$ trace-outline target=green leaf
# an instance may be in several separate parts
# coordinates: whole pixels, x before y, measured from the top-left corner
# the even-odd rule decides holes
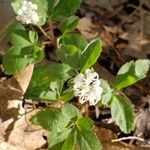
[[[25,68],[28,64],[28,62],[32,61],[28,58],[21,57],[16,55],[9,55],[7,52],[3,57],[3,62],[4,70],[5,74],[12,75],[12,74],[16,74],[22,71],[24,67]],[[17,49],[10,49],[10,51],[14,51]]]
[[[150,63],[150,61],[148,60],[144,60],[143,58],[143,60],[131,61],[123,65],[118,72],[114,85],[113,85],[115,89],[120,89],[131,85],[144,78],[145,76],[146,78],[146,75],[149,69]]]
[[[66,139],[61,149],[62,150],[74,150],[75,144],[76,138],[75,140],[76,134],[76,130],[72,130],[71,132]]]
[[[134,112],[132,104],[126,99],[124,97],[117,95],[113,95],[110,103],[111,109],[111,113],[112,117],[121,130],[122,131],[125,133],[130,133],[132,130],[134,126]]]
[[[57,51],[57,55],[61,60],[63,63],[68,64],[68,65],[76,70],[79,68],[79,59],[78,48],[76,46],[72,45],[66,45],[68,46],[63,46],[59,49]]]
[[[58,81],[50,82],[50,88],[51,90],[59,95],[60,95],[61,92],[63,88],[63,81],[57,80]]]
[[[102,92],[102,96],[101,101],[103,105],[108,105],[108,104],[111,99],[113,90],[111,88],[107,81],[106,81],[102,79],[101,80],[101,86],[103,90]]]
[[[33,45],[35,46],[31,46],[30,49],[30,50],[27,56],[30,58],[30,56],[33,60],[32,63],[36,63],[42,60],[43,60],[44,56],[44,54],[42,48],[37,46],[38,45]],[[25,56],[26,56],[26,55],[25,54]]]
[[[57,100],[53,98],[56,98],[56,91],[55,93],[52,89],[52,86],[50,87],[51,82],[58,81],[63,82],[72,77],[73,74],[74,76],[74,73],[71,68],[67,65],[61,64],[48,64],[50,65],[37,66],[39,67],[35,68],[33,74],[28,88],[25,94],[25,97],[36,101],[46,101],[53,102]],[[60,85],[60,90],[62,87],[62,85]],[[39,81],[40,78],[40,83]]]
[[[62,110],[51,109],[47,109],[49,108],[39,111],[36,115],[32,116],[31,120],[32,122],[37,124],[41,126],[45,129],[51,132],[57,132],[55,133],[63,132],[68,128],[67,125],[69,125],[70,122],[72,118],[76,117],[77,115],[78,117],[79,111],[75,106],[74,106],[70,104],[66,104],[60,109]]]
[[[30,0],[33,4],[37,4],[38,8],[37,12],[40,19],[38,23],[37,24],[37,25],[41,25],[45,24],[47,16],[47,12],[48,8],[47,9],[48,5],[48,0],[41,0],[43,1],[39,0]],[[19,9],[20,9],[22,0],[14,0],[11,4],[15,12],[16,14]]]
[[[148,73],[150,66],[150,60],[146,59],[148,60],[144,59],[146,60],[142,59],[144,60],[137,60],[135,63],[135,74],[138,78],[139,80],[145,78],[147,73]]]
[[[89,131],[93,129],[94,125],[92,120],[90,118],[86,117],[81,117],[83,118],[79,118],[77,121],[77,125],[80,131],[81,130],[89,130]]]
[[[51,16],[53,12],[55,7],[56,7],[59,2],[59,0],[48,0],[48,15]]]
[[[61,22],[60,27],[61,32],[64,34],[71,32],[73,32],[75,29],[79,22],[79,18],[76,16],[69,16],[71,17],[67,18]]]
[[[60,109],[62,110],[58,112],[60,112],[59,119],[55,120],[56,121],[51,120],[50,122],[55,126],[51,132],[49,132],[48,136],[49,146],[50,150],[52,149],[52,150],[56,148],[57,147],[59,147],[60,150],[63,145],[64,149],[67,145],[67,142],[69,142],[70,138],[70,136],[74,133],[74,132],[70,126],[71,119],[73,119],[73,118],[78,116],[79,114],[79,110],[77,108],[70,104],[66,104]],[[62,142],[66,139],[67,137],[67,141],[64,142]],[[48,119],[47,122],[49,121]],[[71,131],[71,135],[70,134]],[[63,144],[64,143],[64,146]]]
[[[29,31],[29,38],[32,44],[33,43],[34,45],[35,41],[36,43],[38,39],[38,35],[37,32],[31,31]]]
[[[68,117],[68,120],[75,117],[79,115],[79,111],[76,107],[71,104],[65,104],[62,108],[61,110],[67,120]]]
[[[62,120],[64,119],[59,116],[61,116],[60,112],[54,109],[45,109],[41,111],[36,114],[37,115],[32,116],[31,121],[33,121],[33,123],[34,123],[36,119],[36,124],[39,124],[43,128],[49,131],[53,131],[55,128],[56,132],[58,130],[61,130],[59,126],[59,124],[57,129],[56,128],[56,124],[58,124],[60,123],[61,118]]]
[[[69,88],[65,90],[61,93],[60,98],[61,100],[66,101],[71,100],[74,96],[74,92],[72,88]]]
[[[27,58],[31,60],[32,61],[27,62],[30,63],[35,63],[43,59],[44,55],[41,48],[36,45],[32,45],[32,46],[23,47],[21,50],[21,51],[19,55],[19,56],[23,58]],[[15,56],[16,51],[15,49],[13,54],[13,51],[12,51],[7,54],[11,55],[14,54]]]
[[[76,119],[79,114],[79,110],[77,108],[70,104],[66,104],[60,109],[62,110],[50,109],[46,109],[39,112],[30,119],[30,121],[36,125],[40,125],[41,126],[45,129],[48,130],[48,149],[51,150],[55,150],[59,149],[64,150],[73,150],[75,144],[76,130],[75,131],[72,127],[73,124],[70,124],[72,118],[76,117]]]
[[[59,143],[58,143],[52,147],[48,147],[48,150],[61,150],[62,147],[64,143],[64,141],[63,141]],[[48,146],[49,146],[49,145],[48,144]]]
[[[61,44],[68,45],[73,45],[77,47],[79,51],[79,53],[80,53],[84,50],[88,43],[84,37],[80,35],[76,34],[66,34],[67,35],[63,35],[61,38]]]
[[[28,34],[28,33],[24,27],[24,26],[19,23],[14,22],[12,23],[8,26],[6,31],[6,35],[8,39],[12,44],[15,48],[16,47],[20,48],[28,46],[33,45],[30,41]]]
[[[71,131],[71,129],[66,129],[66,130],[59,132],[48,132],[48,144],[49,150],[52,150],[56,148],[57,147],[58,149],[58,146],[60,150],[61,148],[62,147],[64,142],[63,141],[67,138]],[[59,144],[60,143],[62,144]]]
[[[73,124],[72,119],[78,116],[79,114],[79,110],[74,106],[70,104],[65,104],[60,110],[52,109],[48,109],[42,110],[35,115],[29,120],[36,125],[39,125],[48,131],[48,137],[49,149],[52,150],[57,148],[58,146],[59,148],[63,146],[64,148],[67,147],[67,143],[72,139],[72,135],[68,135],[71,133],[71,134],[75,132],[72,130]],[[64,142],[66,143],[63,142],[66,138],[68,139]],[[64,143],[64,146],[63,144]]]
[[[62,17],[67,17],[72,15],[76,12],[80,5],[81,1],[82,0],[59,0],[59,1],[55,7],[54,10],[51,15],[52,19],[57,20],[61,18]]]
[[[73,118],[78,115],[79,111],[77,108],[70,104],[66,104],[60,109],[62,110],[50,109],[46,109],[39,112],[35,115],[33,116],[34,120],[45,129],[51,132],[60,133],[58,132],[63,132],[67,129],[70,122],[72,118]]]
[[[35,63],[43,59],[44,55],[42,49],[36,45],[36,40],[33,44],[30,40],[29,35],[31,38],[31,32],[35,34],[38,34],[32,31],[29,31],[29,34],[22,25],[18,23],[13,23],[8,26],[6,35],[9,41],[11,42],[12,46],[6,53],[3,58],[3,62],[4,70],[5,73],[10,75],[12,74],[16,74],[23,70],[28,64]],[[36,38],[38,38],[37,36]]]
[[[76,136],[77,140],[77,146],[79,150],[100,150],[102,149],[101,144],[99,140],[95,134],[90,131],[84,130],[80,131],[82,132],[78,131],[77,134],[77,138]]]
[[[33,46],[25,47],[21,49],[17,47],[13,48],[12,48],[3,56],[3,60],[4,72],[7,74],[12,75],[10,74],[15,74],[19,73],[29,64],[35,63],[43,59],[44,55],[41,49],[42,48],[40,48],[35,45],[36,46]]]
[[[81,56],[81,60],[80,58],[81,62],[80,64],[81,66],[81,72],[83,72],[87,69],[91,67],[96,62],[99,57],[102,50],[102,42],[101,44],[100,40],[96,39],[97,40],[94,40],[90,42],[82,53]]]
[[[51,82],[50,81],[48,90],[45,91],[44,88],[42,92],[41,90],[41,92],[38,99],[42,101],[43,99],[43,101],[54,102],[58,100],[60,96],[61,90],[62,92],[63,85],[63,81],[57,80],[58,81]]]
[[[39,23],[38,21],[38,25],[40,25],[41,26],[45,24],[47,17],[48,5],[48,1],[50,0],[41,0],[43,1],[39,0],[31,0],[32,2],[38,5],[38,9],[37,12],[40,18]]]

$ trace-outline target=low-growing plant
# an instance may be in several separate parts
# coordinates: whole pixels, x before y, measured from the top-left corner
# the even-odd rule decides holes
[[[76,26],[78,25],[79,19],[78,17],[74,15],[80,5],[81,1],[77,0],[14,0],[12,6],[17,16],[17,21],[10,24],[7,28],[6,36],[11,44],[11,48],[6,53],[3,57],[3,62],[4,72],[9,75],[15,75],[22,71],[27,65],[39,62],[44,59],[44,51],[45,45],[49,45],[53,47],[52,51],[56,58],[52,63],[52,61],[45,65],[42,64],[35,67],[29,86],[24,96],[27,99],[31,99],[36,102],[45,102],[48,107],[43,109],[33,116],[30,120],[33,124],[38,125],[47,130],[48,136],[48,150],[72,150],[76,148],[80,150],[100,150],[102,147],[100,141],[93,130],[94,126],[94,122],[89,118],[84,116],[85,105],[91,105],[99,107],[106,106],[110,108],[112,117],[123,133],[130,133],[134,128],[134,110],[132,105],[128,98],[124,96],[120,90],[134,84],[145,77],[149,69],[150,61],[148,60],[143,60],[131,61],[123,65],[117,73],[114,83],[110,84],[99,76],[92,67],[100,56],[102,49],[102,42],[98,39],[94,39],[89,42],[82,36],[75,31]],[[79,99],[80,106],[78,108],[68,102],[75,97]],[[53,26],[56,23],[61,32],[60,36],[55,36]],[[47,33],[42,27],[45,24],[49,24],[49,29]],[[45,38],[39,38],[39,31],[40,33],[40,37],[45,36]],[[56,102],[59,107],[54,107]]]

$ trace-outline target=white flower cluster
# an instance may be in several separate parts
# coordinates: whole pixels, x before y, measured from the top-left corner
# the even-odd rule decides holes
[[[86,69],[85,72],[85,74],[78,74],[74,79],[74,85],[73,87],[75,96],[78,96],[79,97],[79,101],[82,105],[83,103],[88,101],[89,103],[89,105],[93,105],[97,104],[97,102],[101,99],[102,91],[101,82],[99,78],[99,76],[96,72],[95,73],[93,69]]]
[[[39,17],[37,11],[38,7],[37,4],[33,4],[32,2],[29,2],[25,0],[22,0],[20,9],[18,10],[16,14],[17,14],[16,20],[17,19],[19,21],[20,21],[24,24],[37,24],[39,21]]]

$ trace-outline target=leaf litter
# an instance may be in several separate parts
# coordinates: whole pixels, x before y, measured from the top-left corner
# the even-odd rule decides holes
[[[95,65],[95,69],[103,76],[111,82],[113,80],[113,76],[121,65],[131,59],[144,58],[150,58],[150,53],[149,49],[150,43],[150,34],[149,30],[150,14],[149,15],[150,4],[148,0],[143,0],[142,5],[137,1],[135,5],[127,0],[118,0],[114,1],[110,0],[95,1],[85,0],[78,13],[80,17],[80,22],[77,30],[89,40],[97,37],[101,37],[104,47],[102,55],[102,60]],[[23,102],[19,99],[22,99],[22,94],[25,92],[31,77],[33,66],[28,66],[25,70],[24,74],[9,78],[1,74],[0,93],[0,99],[2,100],[0,106],[0,142],[0,148],[2,149],[20,150],[37,149],[46,144],[46,142],[43,137],[45,131],[33,126],[29,125],[28,118],[36,111],[31,107],[26,110],[25,105],[23,108]],[[150,110],[149,97],[144,95],[148,95],[150,86],[148,83],[150,74],[147,78],[138,85],[124,91],[134,103],[137,114],[136,117],[136,128],[132,135],[143,138],[144,142],[136,140],[130,140],[126,142],[112,143],[111,140],[116,139],[120,133],[112,123],[105,128],[102,122],[106,122],[110,121],[109,110],[107,115],[103,115],[101,111],[100,114],[103,119],[99,119],[93,118],[99,126],[95,128],[95,132],[101,137],[105,150],[129,149],[142,150],[149,148],[150,142],[149,144],[150,136],[149,134],[150,130],[149,112]],[[0,43],[5,47],[1,47],[0,55],[3,55],[4,51],[8,44],[3,45],[4,40]],[[93,114],[90,108],[90,112],[91,118],[95,115],[95,109]],[[13,18],[9,14],[8,17]],[[121,135],[125,137],[129,135]],[[2,17],[1,23],[4,19]],[[106,112],[105,108],[103,112]]]

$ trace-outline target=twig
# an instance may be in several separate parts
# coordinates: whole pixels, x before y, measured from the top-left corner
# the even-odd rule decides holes
[[[123,6],[120,7],[113,12],[109,17],[112,17],[118,14],[123,8]]]
[[[112,47],[115,52],[121,61],[124,63],[126,62],[122,56],[120,54],[117,49],[113,46],[114,47]]]
[[[145,141],[143,140],[145,139],[134,136],[128,136],[130,137],[125,137],[117,139],[111,140],[111,142],[119,142],[125,140],[134,140]]]
[[[42,45],[52,44],[52,42],[50,41],[46,41],[42,42]]]
[[[57,47],[56,41],[55,37],[52,23],[51,18],[48,19],[48,24],[50,28],[50,36],[52,37],[51,40],[54,46]]]
[[[100,114],[100,112],[99,107],[95,106],[95,114],[96,118],[98,118]]]
[[[80,114],[83,115],[84,114],[87,118],[89,115],[89,113],[88,106],[89,108],[88,103],[85,103],[82,107],[80,111]]]
[[[136,8],[132,13],[123,20],[120,24],[121,27],[125,22],[127,22],[129,19],[130,17],[131,19],[132,15],[133,17],[136,12],[138,8]]]
[[[130,4],[128,6],[136,9],[140,11],[140,9],[142,9],[143,12],[149,15],[150,15],[150,12],[147,10],[143,8],[139,8],[141,7],[139,6],[137,6]]]
[[[50,40],[52,40],[52,39],[45,31],[42,27],[38,26],[38,27],[43,34]]]

